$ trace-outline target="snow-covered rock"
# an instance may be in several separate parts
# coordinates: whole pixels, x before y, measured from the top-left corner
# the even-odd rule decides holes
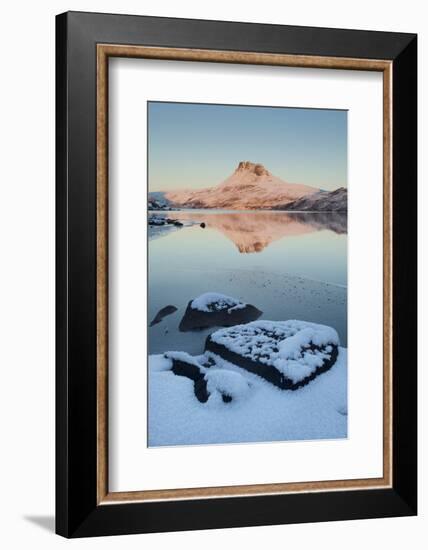
[[[220,368],[208,368],[204,377],[207,383],[207,390],[210,396],[209,401],[213,400],[217,398],[221,398],[223,402],[227,403],[233,401],[240,401],[244,399],[248,396],[250,389],[250,384],[240,373]]]
[[[267,321],[261,320],[238,326],[221,329],[208,336],[205,346],[206,350],[218,355],[224,359],[261,377],[282,389],[289,389],[294,390],[307,384],[317,376],[331,368],[337,360],[339,340],[337,333],[333,328],[318,324],[295,320],[285,321]]]
[[[198,330],[215,326],[231,326],[246,323],[258,319],[262,313],[261,311],[251,304],[247,304],[229,296],[213,292],[209,292],[201,295],[189,302],[184,315],[179,326],[180,331],[185,332],[191,330]]]
[[[242,309],[247,305],[232,297],[223,294],[212,292],[208,292],[201,295],[190,302],[190,306],[192,309],[204,312],[210,312],[224,310],[228,310],[231,308]]]
[[[165,352],[164,359],[168,362],[162,361],[155,362],[157,370],[169,370],[177,376],[183,376],[194,382],[194,393],[199,402],[206,403],[208,400],[217,402],[221,399],[224,403],[228,403],[234,400],[242,400],[249,391],[250,385],[246,379],[239,373],[223,369],[215,368],[216,361],[204,355],[197,357],[192,356],[186,352],[179,352]]]

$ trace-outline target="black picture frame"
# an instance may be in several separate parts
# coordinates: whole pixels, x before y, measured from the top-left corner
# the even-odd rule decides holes
[[[417,222],[417,35],[411,34],[151,17],[72,12],[67,12],[56,17],[56,389],[56,533],[66,537],[77,537],[326,521],[415,515],[417,511],[417,344],[416,340],[417,308],[416,282]],[[96,48],[99,43],[211,50],[237,51],[392,61],[392,271],[393,275],[392,314],[393,481],[390,488],[312,492],[255,496],[97,504],[97,461],[96,278],[97,266],[96,183],[97,161]]]

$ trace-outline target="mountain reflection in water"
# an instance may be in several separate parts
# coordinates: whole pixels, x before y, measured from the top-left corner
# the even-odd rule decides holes
[[[185,221],[204,223],[206,227],[217,230],[234,243],[240,253],[258,253],[262,251],[275,241],[287,237],[294,237],[322,230],[328,230],[340,235],[347,233],[347,213],[293,213],[260,211],[256,212],[217,212],[202,210],[200,211],[182,211],[171,213],[172,217]]]
[[[206,337],[212,329],[196,332],[180,332],[179,326],[190,300],[206,292],[219,292],[253,305],[263,312],[261,319],[278,320],[299,319],[333,326],[338,331],[342,345],[347,346],[347,214],[329,213],[305,213],[273,211],[188,210],[154,212],[149,214],[182,221],[184,226],[151,226],[148,255],[149,279],[148,305],[150,322],[165,306],[174,306],[177,310],[149,329],[149,353],[162,353],[168,350],[180,350],[195,354],[202,353]]]

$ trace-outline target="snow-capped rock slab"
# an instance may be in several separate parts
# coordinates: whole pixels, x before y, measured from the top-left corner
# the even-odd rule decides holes
[[[194,330],[199,330],[216,326],[232,326],[247,323],[258,319],[263,313],[254,306],[240,301],[232,297],[218,293],[210,292],[201,295],[189,302],[184,315],[179,326],[179,330],[183,332]]]
[[[261,320],[242,325],[221,329],[208,336],[205,345],[205,349],[242,368],[265,379],[281,389],[295,390],[307,384],[320,374],[327,371],[335,364],[338,354],[339,339],[337,333],[333,328],[323,325],[296,320],[284,321],[267,321]]]

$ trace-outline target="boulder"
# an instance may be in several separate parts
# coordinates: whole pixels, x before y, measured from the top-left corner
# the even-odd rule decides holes
[[[179,326],[179,330],[183,332],[206,329],[215,326],[232,326],[247,323],[256,320],[262,315],[262,311],[258,310],[254,305],[244,303],[234,298],[222,294],[214,293],[205,293],[196,298],[188,303],[186,310]]]
[[[333,328],[318,324],[295,320],[285,321],[266,321],[262,320],[218,330],[207,337],[205,350],[214,353],[227,361],[263,378],[281,389],[295,390],[307,384],[319,375],[327,371],[335,364],[338,354],[339,339],[337,333]]]

